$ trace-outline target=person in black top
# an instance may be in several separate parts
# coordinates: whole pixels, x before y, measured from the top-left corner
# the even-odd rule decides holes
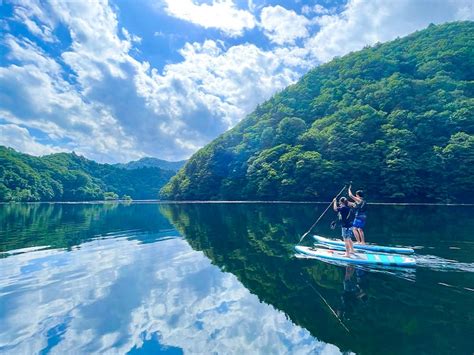
[[[339,206],[337,205],[337,201],[335,198],[333,201],[333,210],[338,213],[338,217],[340,222],[342,235],[345,245],[346,250],[345,255],[346,257],[350,257],[350,253],[354,253],[353,245],[351,237],[352,237],[352,229],[351,231],[352,225],[350,216],[351,214],[351,208],[348,201],[346,197],[341,197],[339,201]]]
[[[355,209],[355,215],[353,225],[353,232],[358,242],[365,245],[365,237],[363,228],[365,227],[366,219],[366,214],[367,206],[366,202],[364,198],[364,192],[361,190],[356,191],[356,195],[352,195],[351,186],[349,186],[348,191],[349,197],[353,199],[354,203],[349,204]]]

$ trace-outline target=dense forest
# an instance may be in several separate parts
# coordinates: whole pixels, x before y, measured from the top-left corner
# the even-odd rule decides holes
[[[0,201],[73,201],[125,199],[157,199],[161,188],[176,172],[155,167],[145,167],[137,169],[125,169],[107,164],[100,164],[73,153],[61,153],[38,157],[20,153],[10,148],[0,146]]]
[[[231,200],[259,199],[264,200],[304,200],[327,199],[340,189],[345,182],[352,180],[355,186],[366,190],[371,200],[399,201],[462,201],[474,192],[474,82],[474,22],[457,22],[441,25],[430,25],[427,29],[384,44],[378,44],[333,60],[310,71],[297,82],[260,105],[236,127],[222,135],[196,153],[169,183],[162,190],[162,197],[169,199],[210,200],[226,199]]]

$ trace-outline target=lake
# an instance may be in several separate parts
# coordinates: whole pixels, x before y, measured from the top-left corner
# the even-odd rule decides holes
[[[473,354],[474,347],[474,206],[404,206],[370,205],[366,237],[369,242],[415,247],[418,266],[414,269],[362,269],[341,265],[332,265],[318,260],[295,258],[293,250],[294,245],[325,208],[327,204],[209,204],[107,203],[59,204],[2,204],[0,208],[0,353],[22,354],[71,353],[223,353],[302,354],[313,353],[334,354],[345,352],[368,354]],[[315,230],[318,234],[337,237],[339,232],[328,227],[335,216],[330,210]],[[309,236],[303,242],[309,246],[312,242]]]

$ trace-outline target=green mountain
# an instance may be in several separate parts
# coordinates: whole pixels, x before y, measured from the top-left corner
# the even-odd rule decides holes
[[[261,105],[238,125],[198,151],[162,190],[162,197],[169,199],[212,200],[226,199],[299,200],[328,199],[337,192],[345,182],[352,180],[355,187],[366,190],[371,200],[399,201],[462,201],[474,192],[474,97],[474,22],[457,22],[437,26],[431,25],[426,29],[403,38],[364,49],[333,60],[310,71],[295,84],[290,86]]]
[[[120,197],[129,196],[134,199],[158,199],[160,189],[176,172],[153,167],[147,167],[131,170],[123,169],[107,164],[100,164],[73,153],[61,153],[38,157],[20,153],[10,148],[0,146],[0,201],[70,201],[116,199]]]
[[[116,167],[127,169],[140,169],[146,167],[155,167],[176,172],[186,164],[186,160],[179,161],[173,162],[159,159],[151,157],[146,157],[140,159],[136,161],[132,161],[124,164],[115,164]]]

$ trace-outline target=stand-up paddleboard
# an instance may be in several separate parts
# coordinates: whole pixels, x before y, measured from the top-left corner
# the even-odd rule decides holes
[[[412,267],[416,266],[416,261],[414,258],[402,255],[392,254],[383,254],[368,252],[351,254],[350,257],[346,257],[344,251],[341,251],[303,246],[295,245],[295,250],[299,253],[317,258],[343,262],[362,265],[376,265],[391,266]]]
[[[387,253],[412,254],[414,253],[414,249],[410,248],[402,247],[395,247],[383,246],[372,244],[363,244],[353,243],[354,250],[355,249],[367,251]],[[328,246],[334,249],[341,250],[345,250],[345,245],[342,240],[332,239],[327,238],[315,235],[313,237],[317,242]]]

